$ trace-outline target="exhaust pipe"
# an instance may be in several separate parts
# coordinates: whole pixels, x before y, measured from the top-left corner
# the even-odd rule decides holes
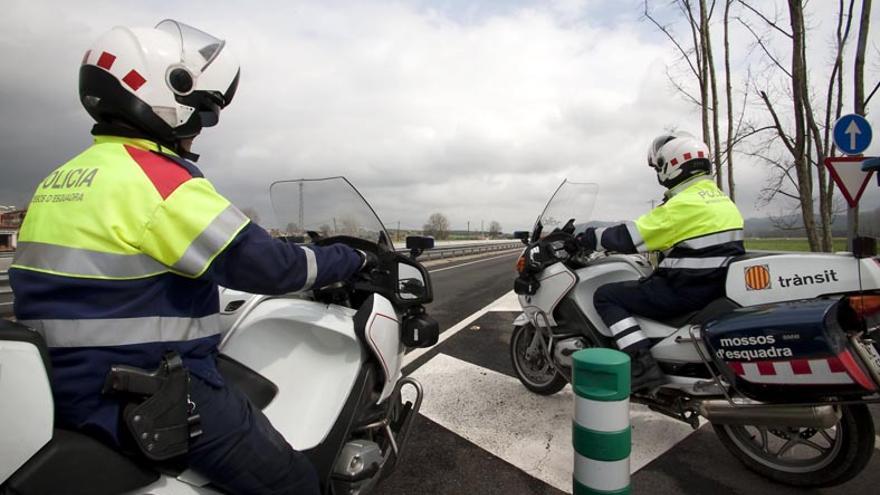
[[[829,405],[816,406],[752,405],[746,404],[735,405],[723,400],[711,400],[700,403],[699,413],[709,421],[718,424],[766,426],[779,426],[802,427],[825,429],[833,427],[839,422],[841,415],[839,409]]]

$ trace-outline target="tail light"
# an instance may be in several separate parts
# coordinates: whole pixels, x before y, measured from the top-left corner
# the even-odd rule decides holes
[[[844,350],[842,353],[838,354],[837,359],[852,379],[860,386],[868,390],[872,391],[877,389],[877,386],[872,379],[869,374],[865,372],[858,362],[853,356],[849,350]]]
[[[856,295],[848,297],[848,304],[859,318],[863,320],[870,318],[868,317],[880,316],[880,294],[873,294],[869,295]]]
[[[526,261],[526,259],[524,255],[519,257],[516,263],[516,268],[517,272],[522,273],[525,271]]]

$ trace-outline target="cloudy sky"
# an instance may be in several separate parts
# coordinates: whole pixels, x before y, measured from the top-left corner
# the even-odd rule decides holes
[[[646,210],[663,192],[645,163],[646,146],[655,135],[671,127],[699,133],[699,113],[673,91],[665,70],[679,61],[671,45],[642,16],[641,0],[233,1],[88,1],[4,0],[4,14],[0,20],[0,55],[5,62],[0,79],[0,204],[26,204],[37,181],[90,144],[90,121],[77,99],[77,74],[82,55],[96,37],[115,25],[149,26],[164,18],[176,18],[225,39],[242,63],[242,80],[234,103],[222,114],[220,126],[206,130],[196,143],[200,168],[239,207],[256,207],[266,225],[274,223],[266,187],[276,179],[344,175],[357,185],[388,226],[421,226],[432,211],[446,213],[455,229],[497,219],[507,231],[529,226],[556,185],[564,178],[601,184],[595,217],[609,220],[631,218]],[[828,47],[837,2],[813,0],[810,4],[811,41],[808,47],[814,72],[824,80],[830,58]],[[765,167],[737,157],[738,202],[746,217],[776,212],[774,205],[758,210],[755,197],[768,176]],[[741,96],[752,41],[742,28],[733,27],[735,90]],[[880,19],[875,8],[865,83],[873,86],[880,76]],[[664,11],[665,1],[656,1],[658,16],[673,21],[675,12]],[[750,103],[747,114],[764,119],[760,108]],[[870,201],[880,202],[880,189],[872,184]],[[880,154],[880,136],[869,150]],[[759,2],[773,11],[770,0]]]

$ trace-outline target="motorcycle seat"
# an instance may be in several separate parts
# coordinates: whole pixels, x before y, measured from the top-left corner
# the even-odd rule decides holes
[[[72,495],[95,495],[124,493],[152,484],[159,478],[159,470],[173,475],[181,472],[186,466],[168,462],[158,467],[144,459],[121,452],[85,433],[56,427],[52,431],[52,439],[4,482],[0,486],[0,493],[20,494],[35,493],[62,493]],[[218,369],[227,381],[238,388],[259,408],[265,408],[278,392],[276,385],[244,365],[222,354],[218,359]],[[52,369],[48,349],[42,336],[28,327],[8,320],[0,319],[0,340],[29,343],[38,349],[47,373]]]
[[[69,430],[55,428],[52,440],[24,465],[15,472],[2,487],[13,493],[63,493],[69,495],[107,495],[127,492],[151,484],[159,478],[159,472],[135,461],[136,460],[85,434]]]
[[[738,307],[738,305],[726,297],[722,297],[711,302],[701,310],[687,313],[673,317],[656,320],[665,325],[675,328],[680,328],[689,324],[697,324],[702,325],[713,319]]]
[[[61,493],[75,495],[123,493],[151,484],[159,477],[158,472],[142,465],[111,447],[83,433],[54,427],[51,439],[32,457],[6,480],[0,487],[0,492],[13,494],[42,493]],[[47,346],[42,336],[28,327],[8,320],[0,319],[0,340],[29,343],[39,351],[47,374],[52,370]]]
[[[661,319],[659,322],[671,327],[675,328],[679,328],[689,323],[693,317],[697,315],[698,311],[690,312],[675,316]]]

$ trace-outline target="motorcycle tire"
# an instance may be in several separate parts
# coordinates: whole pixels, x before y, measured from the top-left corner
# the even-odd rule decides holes
[[[782,429],[765,428],[761,438],[768,451],[762,451],[762,446],[758,445],[754,433],[748,438],[747,428],[761,432],[760,428],[748,426],[726,425],[712,425],[720,441],[733,455],[749,469],[775,482],[798,487],[825,487],[838,485],[852,479],[864,469],[872,455],[875,442],[875,431],[871,413],[865,404],[841,406],[841,419],[834,428],[836,433],[832,442],[826,431],[820,432],[801,427],[796,431],[781,432]],[[793,435],[809,441],[821,433],[824,438],[820,441],[829,443],[827,454],[814,461],[797,463],[778,460],[779,456],[772,454],[768,440],[771,435],[780,441],[790,442]],[[818,438],[813,444],[820,447]],[[820,450],[808,446],[809,450]]]
[[[525,356],[525,350],[528,346],[535,328],[530,324],[514,326],[510,341],[510,355],[514,371],[517,377],[528,390],[540,395],[552,395],[564,388],[567,383],[566,378],[556,369],[552,363],[547,363],[545,357],[538,358],[540,362],[536,363],[528,361]],[[541,366],[539,371],[536,365]]]

